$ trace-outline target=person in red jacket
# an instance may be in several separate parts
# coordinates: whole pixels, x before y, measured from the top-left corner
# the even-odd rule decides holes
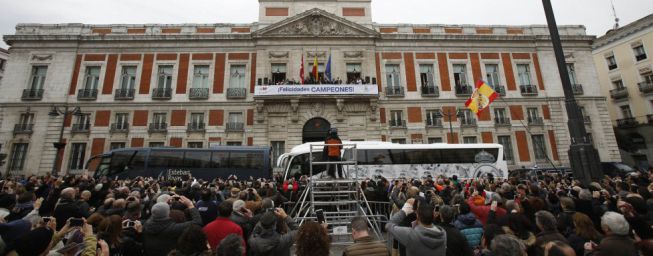
[[[243,235],[243,231],[240,226],[229,219],[231,215],[233,210],[233,206],[232,202],[228,201],[223,201],[218,207],[218,217],[213,221],[208,224],[203,228],[203,232],[207,235],[207,239],[210,246],[213,251],[215,251],[222,240],[226,237],[231,234],[236,234],[244,240]],[[245,247],[244,241],[242,246]]]
[[[492,210],[494,210],[490,208],[495,208],[496,218],[500,217],[506,214],[506,210],[504,208],[498,207],[494,203],[494,207],[491,206],[493,202],[501,203],[501,196],[497,193],[492,193],[490,200],[487,205],[477,205],[474,200],[478,194],[478,191],[474,191],[469,198],[467,203],[470,207],[471,212],[473,212],[482,224],[485,226],[490,212]]]

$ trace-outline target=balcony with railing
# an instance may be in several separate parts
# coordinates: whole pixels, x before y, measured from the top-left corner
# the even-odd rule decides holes
[[[402,97],[405,95],[404,88],[405,87],[399,86],[386,86],[385,88],[387,97]]]
[[[77,99],[80,100],[96,100],[97,98],[98,90],[96,89],[80,89],[78,90]]]
[[[537,96],[538,94],[538,89],[536,85],[520,85],[520,91],[522,96]]]
[[[495,127],[509,127],[511,126],[511,122],[510,118],[504,117],[503,118],[499,117],[495,117],[494,122],[495,120]]]
[[[582,95],[584,94],[584,90],[582,84],[572,84],[572,91],[574,95]]]
[[[32,134],[33,132],[33,124],[29,124],[26,123],[22,124],[15,124],[13,132],[15,134]]]
[[[391,119],[393,120],[389,120],[389,126],[390,128],[399,129],[404,129],[406,128],[406,124],[405,120]]]
[[[639,90],[641,93],[646,94],[653,93],[653,82],[641,82],[639,83],[638,84]]]
[[[455,88],[455,93],[457,97],[469,97],[473,93],[473,89],[472,86],[466,85],[456,85]]]
[[[428,117],[426,120],[426,127],[429,128],[439,128],[443,127],[443,123],[441,118],[432,118]]]
[[[620,128],[631,128],[635,127],[640,124],[639,123],[636,119],[636,118],[632,117],[634,118],[629,118],[617,119],[617,127]]]
[[[610,95],[613,100],[628,98],[629,94],[627,88],[625,87],[621,87],[623,88],[619,88],[611,90],[610,91]]]
[[[190,132],[205,132],[205,123],[201,122],[192,122],[187,124],[187,131]]]
[[[117,100],[133,100],[134,98],[135,93],[135,89],[116,89],[114,99]]]
[[[189,92],[189,99],[199,100],[200,99],[208,99],[209,97],[209,88],[191,88]]]
[[[226,94],[227,99],[245,99],[247,96],[247,89],[245,88],[227,88],[227,96]]]
[[[227,123],[226,124],[226,132],[243,132],[244,130],[244,123],[240,122],[229,122]]]
[[[505,86],[494,86],[494,88],[492,88],[496,91],[495,92],[502,96],[505,96],[506,95],[506,91]]]
[[[77,124],[73,124],[71,128],[71,132],[74,133],[89,133],[90,131],[90,123],[79,124],[79,123]]]
[[[152,99],[159,100],[168,100],[172,98],[172,89],[170,88],[154,88],[152,92]]]
[[[544,125],[544,119],[541,117],[528,117],[528,125],[531,126],[540,126]]]
[[[129,131],[129,124],[125,122],[121,122],[123,123],[115,123],[111,124],[110,131],[112,133],[125,133]]]
[[[477,127],[477,120],[473,118],[460,118],[460,121],[461,127],[465,128],[466,127]]]
[[[148,128],[148,132],[153,133],[163,133],[167,132],[167,123],[150,123]]]
[[[439,97],[439,90],[438,86],[429,85],[427,86],[422,86],[421,90],[422,94],[422,96],[427,97]]]
[[[24,89],[22,93],[22,95],[21,99],[24,100],[40,100],[42,99],[44,90],[42,89]]]

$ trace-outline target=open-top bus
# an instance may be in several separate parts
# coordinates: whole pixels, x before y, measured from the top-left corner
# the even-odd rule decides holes
[[[344,141],[343,145],[355,144],[357,153],[357,168],[353,174],[353,165],[342,166],[349,175],[355,175],[360,178],[382,176],[389,179],[402,177],[411,178],[430,176],[434,177],[442,175],[449,177],[455,175],[461,179],[484,177],[490,174],[496,177],[508,177],[508,170],[507,163],[504,158],[503,146],[499,144],[445,144],[441,143],[429,144],[398,144],[387,142],[372,141],[362,142]],[[281,155],[277,161],[278,165],[282,166],[284,179],[297,178],[310,173],[309,155],[312,147],[313,162],[324,161],[322,151],[323,142],[313,142],[296,146],[288,153]],[[353,160],[353,146],[345,146],[343,152],[343,160]],[[313,177],[325,171],[326,165],[313,165]]]
[[[241,179],[246,177],[265,178],[272,178],[270,148],[262,147],[238,146],[220,146],[205,149],[163,148],[129,148],[117,149],[91,158],[86,165],[90,172],[94,172],[95,178],[106,176],[112,178],[132,178],[140,176],[173,179],[183,179],[189,174],[198,179],[210,180],[217,177],[226,178],[231,175],[235,175]]]

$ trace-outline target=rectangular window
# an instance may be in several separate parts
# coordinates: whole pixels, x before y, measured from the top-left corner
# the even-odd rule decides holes
[[[160,65],[158,68],[158,79],[157,88],[160,89],[168,89],[172,88],[173,72],[173,66],[171,65]]]
[[[427,110],[426,113],[426,125],[429,126],[437,126],[441,125],[440,117],[439,115],[439,111],[437,110]]]
[[[530,64],[518,64],[517,66],[519,81],[520,85],[525,86],[527,86],[532,85],[531,80]]]
[[[35,90],[39,90],[43,89],[48,67],[46,66],[33,66],[32,69],[31,80],[30,89]]]
[[[498,139],[498,143],[502,145],[504,148],[504,157],[506,161],[513,161],[514,159],[514,155],[512,145],[511,137],[509,136],[498,136],[497,139]]]
[[[9,168],[10,171],[18,171],[23,170],[26,157],[26,155],[28,147],[28,143],[14,143],[13,146],[11,153],[11,156]]]
[[[323,77],[324,79],[324,72],[325,68],[324,63],[318,63],[318,78],[313,77],[313,66],[314,63],[311,59],[309,73],[309,77],[317,84]]]
[[[442,137],[429,137],[428,139],[428,143],[430,144],[439,143],[443,143],[443,141]]]
[[[72,143],[70,159],[69,166],[69,170],[83,170],[84,168],[84,162],[86,146],[86,143]]]
[[[538,160],[548,160],[547,155],[546,151],[547,151],[543,135],[532,135],[532,139],[535,155],[535,159]]]
[[[466,144],[476,144],[477,142],[477,137],[475,136],[467,136],[463,137],[463,143]]]
[[[618,66],[615,58],[614,55],[609,55],[611,56],[606,57],[606,60],[608,67],[609,70],[613,70],[618,68]]]
[[[241,146],[242,144],[242,142],[238,141],[229,141],[225,144],[228,146]]]
[[[285,141],[271,141],[271,147],[272,153],[271,151],[273,162],[272,160],[273,167],[279,167],[277,164],[276,159],[280,158],[278,157],[285,153]]]
[[[401,75],[400,70],[400,65],[398,64],[386,64],[385,66],[387,87],[401,87],[400,80],[401,82],[400,75]]]
[[[149,147],[164,147],[165,143],[163,142],[149,142]]]
[[[346,64],[347,82],[349,84],[362,84],[363,80],[361,76],[362,66],[361,68],[361,63],[348,63]]]
[[[486,82],[491,86],[496,89],[496,86],[500,86],[500,83],[499,68],[498,64],[487,64],[485,65],[486,75]]]
[[[272,75],[272,79],[271,83],[274,84],[285,84],[286,82],[286,75],[287,71],[286,64],[284,63],[272,63],[271,66]]]
[[[624,85],[622,80],[614,80],[616,81],[612,81],[612,83],[616,90],[617,89],[624,89]]]
[[[653,84],[653,72],[646,72],[648,73],[641,74],[642,79],[644,83],[651,84]]]
[[[80,128],[85,129],[89,129],[90,127],[90,123],[91,115],[88,113],[83,113],[79,115],[78,115],[76,119],[76,123],[75,124]]]
[[[394,126],[402,126],[403,124],[402,111],[400,110],[392,110],[394,111],[390,111],[391,116],[390,120],[391,124],[389,125]]]
[[[420,73],[420,77],[421,85],[424,87],[430,87],[435,86],[434,79],[434,69],[433,65],[429,64],[421,64],[419,65]]]
[[[243,123],[243,113],[239,112],[231,112],[230,114],[229,112],[228,121],[230,123]]]
[[[646,59],[647,59],[647,55],[644,48],[643,44],[639,43],[637,46],[633,47],[633,50],[636,60],[639,61]]]
[[[468,109],[460,109],[459,111],[461,119],[467,120],[471,120],[474,119],[474,116],[472,112]]]
[[[570,81],[572,85],[578,84],[577,81],[575,69],[575,65],[572,63],[568,63],[566,64],[569,76]]]
[[[230,70],[229,88],[245,88],[245,82],[246,78],[245,77],[246,73],[245,71],[246,65],[231,65]]]
[[[127,90],[134,89],[135,87],[136,77],[136,73],[137,67],[135,66],[123,66],[122,68],[120,89]]]
[[[494,110],[495,118],[500,121],[507,120],[506,110],[503,108],[495,108]]]
[[[538,119],[539,119],[539,112],[538,108],[527,108],[527,115],[528,119],[530,122],[535,121]]]
[[[453,66],[453,70],[455,85],[458,87],[468,86],[467,77],[466,64],[454,64]]]
[[[392,139],[391,142],[397,144],[406,144],[406,139],[402,138],[398,139]]]
[[[100,76],[100,69],[102,69],[98,66],[87,66],[86,69],[85,78],[84,89],[88,90],[97,89],[98,87]]]
[[[129,114],[127,113],[116,113],[115,116],[115,120],[116,128],[119,129],[127,129],[128,127]]]
[[[587,142],[588,143],[594,145],[594,141],[593,138],[592,133],[588,133],[586,134]]]
[[[188,142],[188,148],[203,148],[203,142]]]
[[[34,114],[32,113],[24,113],[20,115],[19,124],[23,126],[24,126],[28,125],[33,124],[34,118]]]
[[[193,75],[193,79],[192,88],[209,88],[209,65],[196,65],[194,66]]]
[[[112,150],[124,148],[126,147],[126,143],[122,142],[112,142],[110,145],[110,150]]]
[[[633,116],[630,108],[629,105],[623,105],[625,106],[620,106],[621,111],[623,119],[624,118],[632,118]]]
[[[153,116],[153,123],[156,124],[163,124],[167,123],[167,113],[154,113]]]
[[[204,123],[204,113],[191,113],[191,118],[190,120],[193,125],[199,125]]]

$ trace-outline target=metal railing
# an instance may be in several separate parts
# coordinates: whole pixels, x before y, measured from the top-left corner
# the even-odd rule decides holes
[[[477,120],[473,118],[461,118],[460,121],[461,127],[476,127],[477,125]]]
[[[29,134],[33,133],[33,128],[34,124],[15,124],[13,132],[15,133],[13,134]]]
[[[240,122],[227,122],[226,125],[226,131],[229,132],[243,132],[244,130],[244,123]]]
[[[189,92],[189,99],[208,99],[209,97],[209,88],[191,88]]]
[[[117,100],[130,100],[134,99],[135,91],[135,89],[116,89],[114,99]]]
[[[152,92],[152,99],[164,100],[171,99],[172,95],[172,89],[170,88],[154,88]]]
[[[630,128],[635,127],[640,124],[639,123],[636,119],[637,118],[625,118],[621,119],[618,119],[617,122],[617,126],[620,128]]]
[[[188,131],[191,132],[204,132],[205,130],[205,123],[201,122],[190,122],[192,123],[188,123],[187,128]]]
[[[653,92],[653,82],[640,82],[639,84],[638,82],[639,91],[642,93],[649,93]]]
[[[404,91],[404,87],[400,86],[386,86],[386,96],[391,97],[400,97],[405,95]]]
[[[495,123],[495,126],[511,126],[511,122],[510,118],[503,117],[505,118],[496,118],[494,119]]]
[[[422,96],[429,96],[438,97],[439,95],[439,90],[438,86],[434,86],[430,85],[428,86],[422,86]]]
[[[247,89],[245,88],[227,88],[227,96],[226,94],[227,99],[241,99],[246,98],[247,94]]]
[[[80,100],[95,100],[97,99],[98,89],[80,89],[78,90],[77,99]]]
[[[389,121],[389,126],[392,128],[406,128],[406,124],[405,120],[398,120],[394,119]]]
[[[582,95],[584,94],[584,90],[582,84],[572,84],[572,91],[574,95]]]
[[[504,96],[506,95],[506,90],[504,86],[494,86],[495,93],[496,91],[499,95]]]
[[[150,123],[148,128],[148,132],[152,133],[167,132],[167,123]]]
[[[40,100],[42,99],[44,90],[42,89],[24,89],[22,93],[22,95],[21,99],[24,100]]]
[[[129,123],[123,122],[121,123],[115,123],[111,124],[111,126],[110,131],[113,133],[128,132],[129,127]]]
[[[535,126],[540,126],[544,125],[544,121],[542,117],[528,117],[528,125]]]
[[[461,97],[465,97],[469,96],[473,93],[473,89],[472,86],[466,85],[456,85],[455,88],[455,92],[456,96]]]
[[[441,118],[436,118],[434,119],[429,117],[429,118],[426,119],[426,126],[429,127],[443,127],[443,123]]]
[[[616,100],[619,99],[628,98],[629,94],[627,88],[625,87],[621,87],[623,88],[619,88],[611,90],[610,89],[610,94],[611,98]]]
[[[90,132],[90,123],[87,123],[83,124],[73,124],[71,128],[71,132],[76,133],[86,133]]]
[[[523,97],[524,96],[537,96],[538,94],[538,89],[536,85],[520,85],[520,91]]]

